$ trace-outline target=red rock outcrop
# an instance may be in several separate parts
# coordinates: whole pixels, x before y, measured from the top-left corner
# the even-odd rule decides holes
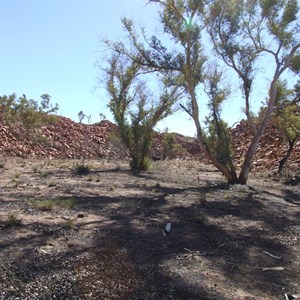
[[[57,121],[44,126],[36,130],[34,134],[24,132],[21,126],[17,126],[11,127],[0,121],[0,152],[10,156],[34,157],[61,158],[93,158],[98,157],[103,158],[112,155],[110,148],[109,137],[116,129],[116,125],[106,120],[96,124],[91,125],[81,124],[64,117],[58,117]]]
[[[109,121],[105,120],[99,123],[90,125],[78,123],[64,117],[57,117],[57,121],[44,126],[36,130],[34,134],[27,133],[22,127],[17,125],[13,127],[7,125],[0,118],[0,154],[10,156],[45,158],[108,158],[113,157],[120,158],[124,158],[127,154],[126,150],[122,149],[117,138],[112,138],[117,135],[118,129],[116,125]],[[288,143],[284,142],[283,138],[274,125],[270,123],[267,128],[264,136],[260,142],[257,150],[253,164],[253,170],[272,170],[277,168],[280,160],[284,155],[287,150]],[[247,122],[243,121],[232,130],[232,139],[234,147],[234,159],[236,164],[240,166],[252,137],[253,136]],[[184,150],[175,157],[185,159],[197,158],[206,163],[207,161],[196,139],[191,138],[176,134],[176,143],[180,144]],[[155,133],[154,136],[152,154],[153,159],[161,159],[163,155],[163,145],[164,133]],[[300,140],[295,145],[294,150],[289,161],[299,168],[300,162]]]
[[[253,166],[253,170],[273,170],[278,168],[279,161],[283,158],[286,153],[288,149],[288,142],[285,141],[283,136],[278,130],[275,126],[271,120],[268,125],[262,138],[259,143],[257,150],[254,157]],[[247,122],[246,121],[242,121],[231,131],[234,151],[234,160],[237,166],[241,166],[244,157],[253,136],[253,135]],[[289,159],[289,164],[293,164],[294,166],[299,168],[300,164],[300,140],[295,143],[291,157]]]

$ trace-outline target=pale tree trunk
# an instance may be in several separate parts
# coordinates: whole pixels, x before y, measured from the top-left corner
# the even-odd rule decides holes
[[[207,156],[211,162],[226,178],[228,182],[228,183],[232,184],[237,183],[238,178],[235,170],[233,166],[233,164],[231,170],[230,170],[225,166],[217,160],[217,159],[214,155],[209,149],[207,145],[204,140],[201,127],[199,120],[199,110],[195,94],[193,88],[189,88],[189,93],[191,97],[192,105],[192,117],[194,121],[196,127],[197,133],[197,138],[199,142],[202,149]]]
[[[191,64],[191,45],[190,34],[188,35],[186,52],[188,71],[185,75],[186,79],[188,92],[191,98],[192,114],[190,114],[194,121],[196,129],[197,134],[197,138],[203,151],[211,162],[227,179],[228,183],[233,184],[237,182],[237,176],[236,171],[231,161],[229,170],[224,164],[219,162],[215,156],[210,150],[205,142],[202,130],[199,119],[199,109],[195,93],[195,88],[193,82],[193,68]]]
[[[239,177],[238,182],[241,184],[246,184],[248,179],[249,173],[250,173],[253,161],[253,158],[257,149],[259,142],[263,135],[267,125],[271,117],[271,116],[273,109],[276,96],[276,83],[279,76],[276,74],[271,84],[269,95],[269,100],[267,109],[261,122],[257,127],[257,130],[250,144],[246,154],[245,157]]]

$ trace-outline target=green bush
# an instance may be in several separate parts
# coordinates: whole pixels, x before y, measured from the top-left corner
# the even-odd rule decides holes
[[[178,156],[182,156],[183,155],[187,152],[186,149],[184,149],[182,145],[177,143],[175,134],[166,132],[162,143],[162,151],[163,151],[162,155],[164,160],[168,158],[174,159],[175,158]]]
[[[66,199],[46,199],[36,200],[32,200],[30,204],[32,208],[38,209],[42,211],[52,211],[55,207],[67,209],[72,209],[76,205],[76,201],[73,197]]]

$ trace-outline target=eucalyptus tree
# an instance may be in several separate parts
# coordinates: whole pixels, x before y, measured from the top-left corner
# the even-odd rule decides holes
[[[280,161],[278,167],[278,173],[281,174],[284,168],[284,167],[293,151],[295,143],[300,139],[300,108],[299,104],[300,100],[300,82],[299,80],[292,90],[287,87],[287,81],[277,81],[277,91],[275,103],[275,123],[277,127],[283,134],[284,140],[288,143],[288,147],[286,152],[284,156]]]
[[[122,142],[127,146],[132,160],[131,165],[132,170],[137,171],[148,170],[150,162],[149,157],[151,146],[153,129],[159,121],[171,114],[173,106],[180,96],[177,87],[163,88],[157,102],[151,97],[151,93],[147,87],[145,80],[140,79],[141,75],[145,75],[145,72],[140,64],[130,60],[126,56],[119,54],[113,54],[108,60],[108,67],[104,70],[106,74],[106,89],[110,97],[109,107],[119,128]]]
[[[198,140],[203,150],[214,165],[227,179],[229,183],[239,183],[243,184],[247,182],[253,159],[259,141],[263,134],[272,112],[276,95],[276,83],[286,70],[296,71],[300,69],[299,38],[299,24],[297,17],[299,10],[296,0],[231,0],[226,2],[219,0],[151,0],[147,2],[160,4],[160,21],[163,26],[164,34],[169,38],[165,46],[157,36],[147,37],[143,29],[141,38],[137,33],[131,20],[125,18],[121,21],[128,36],[127,44],[119,42],[106,41],[106,45],[115,52],[124,55],[137,64],[150,71],[162,73],[165,79],[165,84],[180,87],[186,95],[187,103],[182,105],[185,110],[192,118],[195,124]],[[200,97],[199,89],[205,85],[205,78],[209,77],[205,64],[210,58],[205,50],[209,48],[206,41],[202,36],[208,33],[219,62],[236,72],[242,83],[242,89],[244,96],[246,115],[254,134],[239,175],[229,155],[226,164],[212,147],[213,143],[209,143],[204,129],[199,118],[204,117],[199,109],[199,105],[204,98]],[[252,116],[250,99],[253,86],[253,82],[257,77],[257,72],[262,71],[256,67],[262,56],[271,56],[274,62],[270,66],[273,75],[268,87],[269,93],[266,110],[261,122],[257,124]],[[220,117],[216,115],[218,122],[211,123],[211,132],[222,133],[216,128],[223,123]],[[222,106],[210,105],[211,114]],[[223,134],[215,137],[221,139],[227,136]],[[217,104],[216,98],[211,104]],[[214,97],[218,96],[215,92]]]
[[[55,121],[53,114],[57,113],[59,107],[57,103],[54,106],[51,102],[51,96],[47,94],[40,95],[41,99],[40,101],[31,99],[27,99],[26,95],[19,96],[18,98],[16,94],[12,94],[8,96],[0,96],[0,106],[1,110],[0,115],[12,128],[16,125],[20,125],[24,132],[29,133],[40,127],[48,122]]]
[[[197,89],[204,82],[203,72],[204,64],[207,59],[202,48],[202,42],[201,33],[205,27],[203,17],[205,1],[169,1],[148,1],[159,3],[162,7],[160,14],[160,20],[163,25],[164,31],[170,38],[170,42],[174,42],[172,51],[168,49],[156,35],[148,39],[143,29],[142,32],[142,38],[138,36],[131,19],[122,18],[124,29],[128,35],[128,41],[129,45],[119,41],[115,42],[107,40],[106,45],[116,53],[124,55],[137,64],[151,72],[158,72],[164,75],[164,83],[168,86],[174,86],[179,88],[185,93],[188,100],[186,104],[182,105],[185,110],[192,118],[196,128],[198,140],[203,150],[215,166],[225,175],[229,182],[233,183],[237,179],[235,169],[230,169],[220,162],[214,152],[210,150],[207,144],[205,132],[200,122],[200,118],[198,100]]]
[[[246,114],[254,132],[254,136],[246,153],[239,177],[237,182],[246,183],[250,172],[253,159],[257,146],[264,133],[265,129],[273,111],[276,99],[277,88],[276,88],[278,80],[289,70],[295,73],[299,71],[300,65],[299,59],[300,57],[300,37],[299,8],[297,0],[235,0],[225,1],[217,0],[210,3],[206,19],[208,26],[208,30],[216,52],[223,62],[235,72],[241,80],[245,101]],[[269,82],[264,86],[268,93],[264,111],[258,123],[254,122],[251,116],[250,105],[251,91],[253,88],[253,82],[259,75],[264,73],[266,69],[271,74]],[[267,62],[267,65],[258,65],[261,61]]]
[[[0,96],[0,119],[4,121],[8,127],[11,135],[17,135],[20,139],[25,137],[32,140],[33,142],[38,141],[44,141],[45,139],[40,135],[39,128],[47,124],[56,122],[57,118],[54,114],[58,111],[59,107],[57,103],[54,106],[51,102],[51,96],[47,94],[44,94],[39,97],[41,97],[40,101],[29,99],[24,94],[19,97],[14,93],[7,96],[6,95]],[[26,155],[25,153],[22,154]]]

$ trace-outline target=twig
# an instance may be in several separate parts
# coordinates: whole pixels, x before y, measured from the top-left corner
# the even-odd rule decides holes
[[[281,258],[283,257],[279,256],[274,255],[267,251],[262,251],[271,257],[275,259],[283,259]]]
[[[185,248],[183,249],[192,254],[194,254],[193,251],[192,251],[187,248]]]
[[[286,269],[283,267],[263,267],[262,269],[263,273],[265,271],[282,271]]]
[[[208,254],[208,252],[205,252],[201,253],[198,251],[193,251],[187,248],[184,248],[184,250],[196,256],[204,256]]]
[[[284,289],[286,287],[278,285],[274,283],[271,283],[272,285],[281,289]]]

